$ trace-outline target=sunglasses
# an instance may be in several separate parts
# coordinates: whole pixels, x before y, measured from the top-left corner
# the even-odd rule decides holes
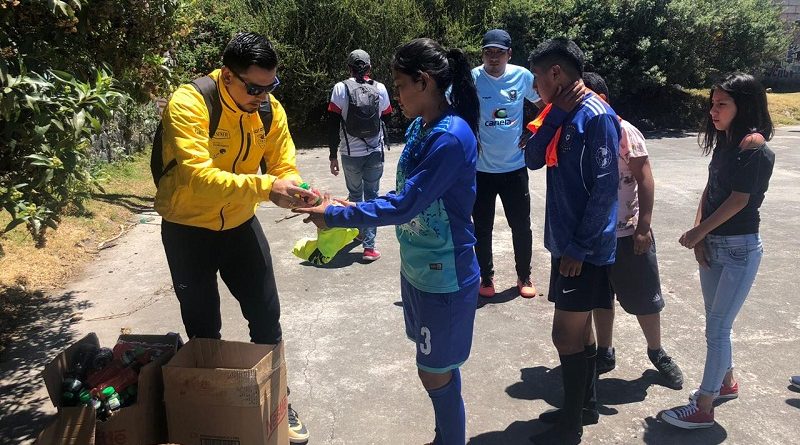
[[[231,73],[244,84],[247,94],[253,96],[257,96],[261,95],[265,93],[271,93],[281,84],[277,76],[272,84],[266,86],[249,83],[242,78],[239,74],[232,70],[231,69]]]

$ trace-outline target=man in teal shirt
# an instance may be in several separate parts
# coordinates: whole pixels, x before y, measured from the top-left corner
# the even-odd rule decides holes
[[[481,274],[480,296],[489,298],[495,296],[494,273],[492,254],[492,234],[495,215],[496,197],[500,196],[508,223],[512,231],[512,238],[516,269],[518,290],[523,297],[532,298],[537,294],[531,279],[532,238],[528,173],[522,149],[529,135],[525,129],[525,100],[541,108],[543,104],[533,87],[534,76],[528,69],[509,63],[512,53],[510,36],[505,30],[493,29],[484,35],[482,47],[482,65],[473,69],[472,73],[480,100],[479,138],[481,150],[477,163],[477,196],[473,211],[473,218],[477,241],[475,247]]]

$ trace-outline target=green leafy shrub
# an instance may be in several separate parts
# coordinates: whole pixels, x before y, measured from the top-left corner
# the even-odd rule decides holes
[[[464,48],[478,64],[481,34],[493,27],[506,28],[513,37],[513,63],[526,66],[529,51],[548,38],[564,35],[574,39],[586,52],[591,67],[607,78],[616,107],[626,114],[639,113],[659,126],[675,124],[693,126],[692,117],[667,115],[671,111],[647,106],[647,100],[674,101],[684,97],[674,85],[685,87],[705,87],[719,74],[736,69],[757,72],[765,63],[782,57],[788,44],[788,34],[779,18],[779,8],[770,0],[568,0],[558,2],[543,2],[539,0],[398,0],[387,2],[364,0],[321,1],[317,0],[286,0],[279,2],[260,0],[232,0],[221,4],[211,0],[195,0],[188,20],[190,32],[173,53],[177,71],[185,81],[219,66],[221,50],[233,34],[241,29],[264,33],[276,43],[281,59],[280,74],[283,86],[277,93],[288,111],[293,131],[300,139],[317,136],[332,85],[346,75],[344,61],[349,50],[361,47],[371,53],[375,78],[390,83],[389,62],[396,46],[414,37],[426,36],[439,40],[445,45]]]
[[[98,133],[103,125],[129,98],[114,88],[114,80],[106,70],[98,70],[91,82],[82,82],[66,72],[47,70],[42,75],[24,70],[18,75],[11,75],[4,63],[0,68],[3,88],[0,92],[0,205],[12,216],[12,221],[2,231],[8,231],[24,223],[38,246],[44,246],[46,229],[57,227],[60,214],[69,206],[82,211],[84,200],[88,198],[95,183],[92,173],[92,164],[88,155],[92,135]]]

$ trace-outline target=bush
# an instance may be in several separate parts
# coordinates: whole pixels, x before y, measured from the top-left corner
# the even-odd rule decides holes
[[[695,128],[692,112],[687,116],[673,116],[674,108],[661,108],[656,104],[673,103],[687,97],[677,87],[707,87],[722,74],[736,70],[742,70],[757,74],[762,66],[784,56],[789,36],[779,16],[780,9],[770,0],[612,0],[601,2],[590,0],[572,0],[557,5],[543,5],[534,0],[510,3],[501,3],[495,8],[493,25],[507,28],[515,40],[515,62],[524,64],[528,52],[542,41],[554,36],[563,35],[573,39],[586,54],[589,69],[599,72],[607,81],[615,107],[624,114],[637,113],[636,117],[651,120],[658,126],[687,125]]]
[[[682,97],[672,85],[687,87],[706,87],[718,74],[738,69],[757,73],[765,63],[782,57],[788,44],[788,35],[779,19],[779,8],[770,0],[568,0],[561,2],[480,0],[398,0],[390,2],[376,2],[369,0],[344,0],[337,2],[321,2],[317,0],[287,0],[280,2],[267,2],[263,0],[234,0],[220,4],[211,0],[198,0],[189,19],[191,32],[174,53],[178,71],[185,80],[219,67],[221,50],[233,34],[241,29],[264,33],[276,43],[281,60],[280,75],[283,86],[277,94],[287,109],[294,132],[300,139],[317,134],[332,85],[346,75],[344,61],[349,50],[361,47],[371,53],[375,78],[390,84],[389,62],[396,46],[414,37],[429,36],[447,45],[464,48],[478,64],[481,34],[493,27],[506,28],[513,37],[513,62],[527,67],[527,55],[536,45],[551,37],[564,35],[574,39],[586,53],[592,67],[608,80],[616,106],[624,112],[644,110],[657,125],[676,121],[672,116],[663,116],[664,110],[650,110],[641,103],[648,97]]]
[[[82,82],[66,72],[48,70],[42,75],[23,71],[17,76],[11,75],[4,63],[0,68],[0,77],[4,86],[0,98],[0,204],[12,217],[10,224],[1,231],[6,232],[24,223],[39,247],[43,247],[46,241],[45,234],[47,228],[57,228],[60,214],[69,206],[82,211],[84,200],[88,198],[95,183],[88,153],[92,135],[98,133],[102,126],[127,99],[126,95],[114,89],[114,81],[106,71],[98,70],[92,82]]]
[[[161,92],[169,87],[169,75],[165,72],[163,53],[173,45],[174,36],[180,29],[178,10],[179,0],[30,0],[21,2],[17,0],[0,0],[0,57],[8,62],[13,73],[18,59],[31,71],[42,73],[49,68],[69,72],[82,80],[90,79],[96,68],[106,65],[119,82],[119,86],[140,102],[149,100],[151,94]]]
[[[11,221],[0,234],[24,223],[39,247],[44,246],[46,230],[57,227],[60,214],[69,209],[83,212],[83,203],[97,186],[94,176],[97,166],[92,156],[101,151],[110,161],[119,153],[130,153],[133,149],[145,146],[155,119],[152,110],[149,115],[135,102],[148,102],[152,95],[168,90],[171,76],[165,68],[162,53],[170,47],[182,24],[177,13],[178,0],[32,0],[28,1],[0,0],[0,168],[0,207],[11,214]]]

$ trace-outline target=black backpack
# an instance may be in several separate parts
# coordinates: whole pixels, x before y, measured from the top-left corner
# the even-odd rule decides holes
[[[372,81],[362,82],[357,82],[349,79],[344,81],[346,91],[348,100],[348,109],[347,116],[344,123],[347,134],[363,139],[372,138],[378,135],[381,129],[380,110],[380,95],[378,90]]]
[[[194,80],[190,83],[202,96],[209,113],[209,140],[213,138],[221,117],[222,107],[216,82],[210,76],[204,76]],[[168,172],[177,165],[177,160],[173,159],[164,167],[163,162],[163,147],[162,143],[163,125],[160,121],[154,135],[150,164],[150,168],[154,183],[158,187],[159,181]],[[269,94],[267,100],[261,104],[258,112],[265,130],[265,137],[269,132],[273,117]],[[261,173],[266,173],[267,169],[266,162],[261,158]]]

